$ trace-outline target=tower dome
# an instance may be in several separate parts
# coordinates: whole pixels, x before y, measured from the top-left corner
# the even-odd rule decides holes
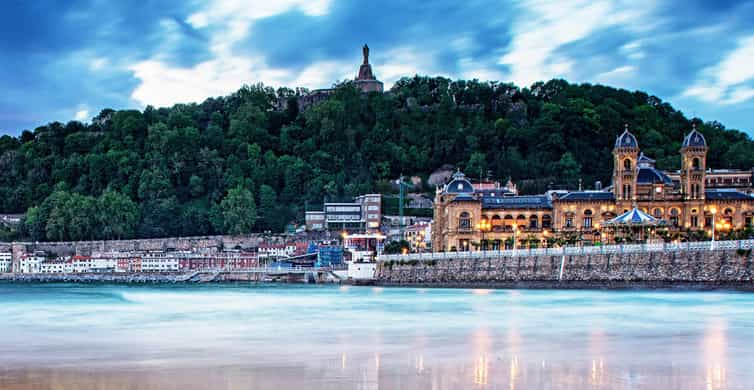
[[[617,138],[615,144],[614,148],[638,148],[638,143],[634,135],[628,131],[628,125],[626,124],[624,132]]]
[[[696,125],[694,123],[692,130],[689,134],[685,136],[682,144],[682,148],[693,147],[707,147],[706,141],[703,135],[696,129]]]
[[[473,193],[474,191],[473,187],[471,183],[460,170],[452,175],[452,180],[445,186],[445,192],[458,194],[463,193]]]

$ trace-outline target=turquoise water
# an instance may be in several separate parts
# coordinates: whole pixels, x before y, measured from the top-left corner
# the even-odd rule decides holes
[[[501,290],[468,290],[285,285],[258,286],[238,285],[193,286],[96,286],[52,285],[0,285],[0,388],[33,384],[43,387],[224,388],[425,389],[487,388],[492,389],[555,388],[754,389],[754,294],[728,292]]]

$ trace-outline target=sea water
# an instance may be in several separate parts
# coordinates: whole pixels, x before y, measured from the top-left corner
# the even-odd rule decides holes
[[[0,388],[111,388],[392,389],[588,389],[750,389],[754,388],[754,294],[731,292],[430,289],[300,285],[204,285],[200,286],[44,285],[1,284],[0,289]]]

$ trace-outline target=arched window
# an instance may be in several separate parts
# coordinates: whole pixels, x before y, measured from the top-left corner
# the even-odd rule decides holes
[[[514,223],[513,215],[508,214],[504,216],[504,226],[505,230],[511,231]]]
[[[723,217],[724,221],[725,221],[731,226],[733,226],[733,211],[731,208],[727,208],[724,210]]]
[[[531,215],[529,218],[529,228],[532,229],[538,229],[539,227],[539,221],[537,216],[535,215]]]
[[[670,218],[670,222],[672,226],[677,227],[679,224],[679,210],[676,208],[672,208],[669,210]]]
[[[654,208],[652,211],[652,214],[654,217],[659,219],[662,218],[662,209],[658,208]]]
[[[517,216],[516,220],[516,224],[518,228],[518,229],[522,229],[526,228],[527,224],[527,220],[525,215],[521,214]]]
[[[462,212],[459,216],[459,230],[471,230],[471,218],[469,213],[467,212]]]
[[[492,216],[491,221],[492,230],[494,231],[498,231],[502,229],[503,225],[502,219],[498,214]]]
[[[630,159],[626,158],[623,162],[623,164],[624,170],[631,170],[632,163]]]
[[[692,159],[692,168],[695,169],[699,169],[701,168],[700,163],[700,159],[697,157],[696,157]]]
[[[631,185],[627,184],[624,184],[623,187],[623,193],[622,195],[623,199],[631,199]]]
[[[551,218],[551,216],[546,214],[542,216],[542,227],[545,228],[551,228],[552,223]]]

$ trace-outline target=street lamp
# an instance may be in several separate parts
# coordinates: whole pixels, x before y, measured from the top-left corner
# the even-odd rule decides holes
[[[600,230],[600,225],[598,222],[594,224],[595,233],[599,239],[600,246],[602,243],[602,236]]]
[[[517,234],[518,226],[516,222],[514,222],[512,226],[513,228],[513,245],[514,255],[517,247]]]
[[[717,211],[716,206],[715,208],[714,206],[710,208],[710,212],[712,215],[712,223],[711,230],[712,230],[711,237],[711,244],[710,249],[712,250],[714,249],[715,237],[715,226],[716,228],[715,218]]]
[[[481,235],[480,250],[483,250],[483,246],[485,242],[485,234],[486,232],[491,230],[491,222],[485,219],[482,219],[476,226],[479,231],[480,229]]]

